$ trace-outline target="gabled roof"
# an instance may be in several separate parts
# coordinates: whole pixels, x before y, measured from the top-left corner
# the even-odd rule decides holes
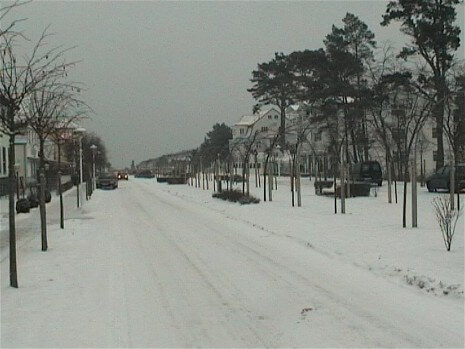
[[[240,126],[250,126],[252,125],[259,120],[261,116],[259,114],[256,114],[252,115],[245,115],[241,117],[240,121],[235,124],[235,125]]]
[[[273,107],[267,107],[263,109],[252,115],[245,115],[241,117],[240,121],[235,124],[235,126],[251,126],[254,124],[264,116],[274,109],[275,113],[279,111],[275,108]]]

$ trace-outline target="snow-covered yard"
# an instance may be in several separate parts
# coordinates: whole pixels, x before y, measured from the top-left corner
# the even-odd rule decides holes
[[[20,289],[9,288],[7,246],[3,245],[1,251],[1,347],[382,347],[463,347],[464,343],[464,221],[461,217],[451,252],[445,251],[431,203],[434,195],[419,189],[419,229],[401,229],[401,204],[387,204],[385,185],[380,190],[377,197],[348,199],[346,215],[334,215],[332,199],[313,195],[313,187],[308,178],[304,183],[302,208],[291,207],[288,178],[281,178],[272,202],[241,206],[211,198],[211,191],[185,186],[169,186],[152,180],[132,178],[114,191],[97,191],[81,210],[75,209],[73,192],[68,193],[66,230],[59,229],[53,202],[50,206],[49,251],[41,253],[38,226],[27,225],[28,218],[19,218],[18,225],[31,233],[18,247]],[[1,231],[2,237],[9,232],[2,221]],[[261,190],[252,183],[252,189],[261,198]]]
[[[429,193],[426,188],[418,186],[418,228],[411,228],[410,186],[408,187],[407,206],[407,229],[402,229],[402,186],[398,184],[398,201],[396,205],[393,185],[392,204],[388,204],[386,184],[376,190],[372,189],[370,197],[359,197],[346,200],[346,215],[334,214],[334,198],[315,195],[312,181],[307,178],[302,179],[302,207],[291,207],[291,196],[289,178],[283,177],[278,179],[278,190],[273,192],[273,202],[262,202],[258,205],[235,205],[211,198],[211,191],[187,186],[163,186],[164,191],[221,212],[235,220],[246,222],[263,230],[295,241],[320,252],[372,271],[380,275],[387,276],[393,281],[403,284],[412,284],[436,295],[453,295],[463,299],[464,285],[464,238],[465,234],[463,208],[461,217],[457,224],[451,252],[446,252],[432,203],[434,198],[448,193]],[[252,195],[263,200],[263,188],[255,188],[255,182],[252,178],[250,189]],[[461,205],[465,207],[465,195],[461,194]],[[340,212],[340,201],[338,201],[338,212]],[[241,189],[242,185],[238,183],[236,187]]]

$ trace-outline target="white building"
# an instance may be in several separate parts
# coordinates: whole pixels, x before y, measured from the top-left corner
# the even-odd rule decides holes
[[[240,120],[231,127],[233,137],[228,144],[233,157],[234,168],[238,169],[242,167],[247,152],[249,149],[249,156],[253,159],[255,152],[260,162],[263,162],[268,148],[278,132],[280,124],[280,113],[276,108],[273,107],[261,110],[255,114],[242,116]],[[251,160],[249,162],[253,167],[256,163]]]
[[[245,156],[249,147],[251,152],[249,163],[250,168],[255,166],[254,158],[256,153],[258,163],[257,167],[262,168],[269,148],[272,142],[276,140],[280,128],[281,116],[277,108],[271,106],[252,115],[244,115],[232,128],[233,137],[230,141],[230,150],[233,155],[235,168],[241,168]],[[326,135],[315,125],[308,126],[312,111],[306,104],[291,105],[286,111],[286,144],[296,144],[297,134],[305,135],[305,140],[301,143],[300,152],[301,173],[316,175],[330,169],[327,152],[328,142]],[[290,151],[281,151],[280,146],[276,143],[273,152],[270,156],[272,161],[277,164],[276,169],[277,174],[289,174]]]
[[[36,133],[31,128],[27,128],[25,132],[21,135],[16,136],[15,143],[15,148],[16,164],[18,172],[18,177],[20,181],[24,181],[25,185],[37,180],[37,172],[39,168],[39,140]],[[51,140],[46,140],[44,146],[44,153],[46,161],[56,161],[56,154],[55,145]]]

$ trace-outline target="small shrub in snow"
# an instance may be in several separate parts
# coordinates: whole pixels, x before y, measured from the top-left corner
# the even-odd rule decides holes
[[[433,200],[433,205],[435,209],[436,217],[440,227],[444,243],[447,251],[450,251],[453,237],[454,236],[457,222],[460,215],[460,210],[453,210],[451,207],[450,199],[447,195],[447,197],[438,197]]]
[[[242,205],[243,204],[259,203],[260,201],[261,200],[257,198],[249,195],[249,196],[246,195],[239,198],[238,202]]]
[[[232,202],[239,202],[242,206],[242,204],[259,203],[260,201],[259,199],[254,197],[250,195],[244,194],[239,190],[223,190],[225,191],[214,193],[213,192],[212,197]]]

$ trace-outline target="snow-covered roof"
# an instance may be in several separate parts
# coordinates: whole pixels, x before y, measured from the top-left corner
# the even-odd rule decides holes
[[[253,114],[255,115],[245,115],[241,117],[240,121],[235,124],[235,125],[240,126],[250,126],[260,119],[261,115],[257,114]]]
[[[246,115],[242,116],[240,120],[234,125],[237,126],[251,126],[255,123],[261,118],[268,113],[273,110],[276,112],[279,112],[273,107],[265,107],[256,113],[252,115]]]

